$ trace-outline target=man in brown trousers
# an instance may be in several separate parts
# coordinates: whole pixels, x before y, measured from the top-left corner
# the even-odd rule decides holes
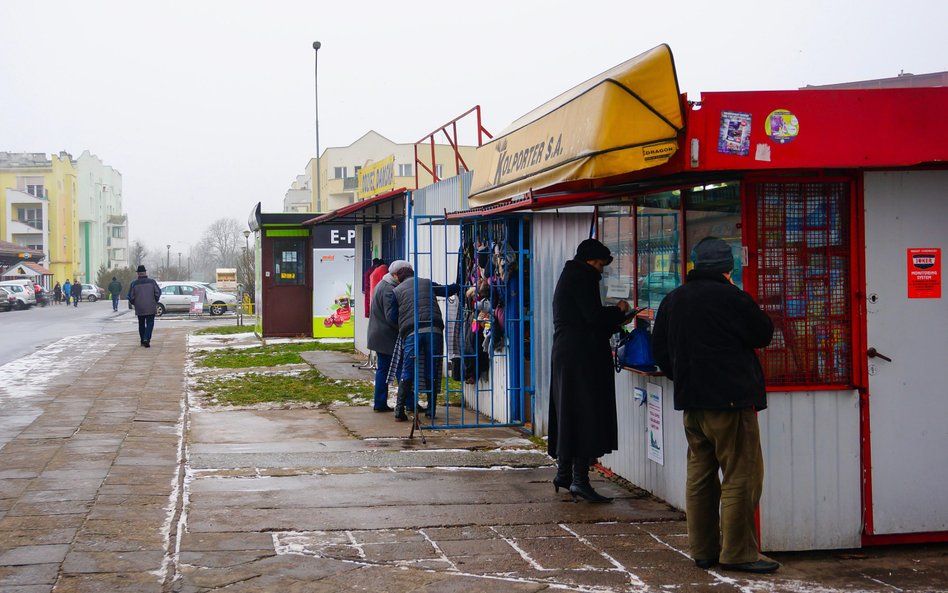
[[[693,251],[694,269],[688,274],[685,284],[669,293],[658,308],[653,339],[653,353],[660,368],[674,381],[674,409],[682,410],[688,447],[686,502],[689,543],[696,566],[707,569],[720,563],[723,569],[759,573],[775,572],[780,564],[759,557],[754,513],[761,495],[764,471],[757,412],[767,407],[763,372],[754,350],[769,345],[773,334],[773,323],[748,294],[730,282],[734,261],[730,246],[721,239],[709,237],[699,242]]]

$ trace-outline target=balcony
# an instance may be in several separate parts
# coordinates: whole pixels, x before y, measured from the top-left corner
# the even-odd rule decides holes
[[[358,187],[358,177],[345,177],[344,181],[343,190],[356,190]]]

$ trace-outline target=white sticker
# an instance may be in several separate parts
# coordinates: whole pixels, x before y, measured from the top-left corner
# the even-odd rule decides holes
[[[755,160],[760,161],[771,161],[771,149],[769,145],[761,143],[756,145]]]

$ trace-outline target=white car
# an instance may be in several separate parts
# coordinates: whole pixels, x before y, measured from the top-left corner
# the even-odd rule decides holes
[[[27,279],[19,279],[0,282],[0,286],[3,286],[6,290],[14,295],[17,301],[17,308],[25,309],[37,304],[35,289],[33,282]]]
[[[174,281],[158,282],[161,292],[156,315],[160,316],[167,312],[190,312],[192,300],[196,289],[203,289],[205,293],[202,308],[213,316],[223,315],[229,308],[234,309],[237,304],[237,296],[230,294],[209,290],[203,284],[195,282]]]
[[[82,288],[81,298],[89,302],[95,302],[105,297],[105,290],[97,286],[90,284],[81,284]]]

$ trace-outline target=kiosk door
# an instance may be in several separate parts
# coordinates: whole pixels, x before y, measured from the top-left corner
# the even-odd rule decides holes
[[[945,452],[948,448],[948,364],[948,312],[944,296],[936,297],[913,271],[936,269],[941,262],[925,269],[913,265],[910,249],[946,249],[948,208],[943,189],[948,185],[948,171],[871,172],[865,175],[865,218],[867,341],[871,460],[871,504],[872,534],[877,535],[948,531],[948,506],[945,502]]]
[[[310,267],[310,251],[307,238],[298,238],[283,238],[273,240],[268,272],[273,275],[264,281],[264,305],[265,309],[263,327],[265,336],[312,336],[312,289],[308,274]]]

